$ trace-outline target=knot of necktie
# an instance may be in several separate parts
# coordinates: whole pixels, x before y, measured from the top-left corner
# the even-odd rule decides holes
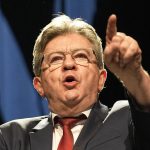
[[[60,118],[56,116],[54,120],[55,123],[59,123],[63,128],[63,135],[58,146],[58,150],[72,150],[73,148],[73,136],[71,130],[72,127],[78,122],[87,118],[86,117],[83,113],[82,115],[75,117],[68,117]]]
[[[66,117],[62,118],[56,117],[55,119],[55,123],[60,123],[61,126],[69,126],[67,127],[71,128],[78,122],[87,118],[86,117],[84,114],[76,117]]]

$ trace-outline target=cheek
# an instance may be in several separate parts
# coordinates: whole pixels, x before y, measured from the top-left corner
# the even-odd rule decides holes
[[[52,95],[50,94],[56,92],[56,88],[58,91],[59,83],[59,79],[58,74],[54,74],[53,72],[48,74],[46,74],[48,75],[44,77],[43,84],[44,89],[45,93],[45,95]]]
[[[94,70],[90,70],[85,73],[82,78],[84,78],[82,80],[85,88],[86,88],[87,91],[91,92],[95,91],[96,93],[98,89],[99,73],[98,71],[93,69]]]

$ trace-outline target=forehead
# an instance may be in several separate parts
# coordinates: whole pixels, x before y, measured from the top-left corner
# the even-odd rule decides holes
[[[47,43],[47,44],[44,50],[44,53],[47,53],[55,51],[68,51],[72,49],[88,48],[92,48],[93,46],[91,42],[85,37],[81,35],[76,33],[74,33],[70,34],[60,35],[56,37]]]

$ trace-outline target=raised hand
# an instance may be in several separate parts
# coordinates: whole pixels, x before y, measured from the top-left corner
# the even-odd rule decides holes
[[[125,80],[126,76],[132,75],[137,73],[137,72],[141,67],[141,50],[137,42],[131,37],[126,35],[126,34],[119,32],[117,32],[117,28],[116,23],[117,19],[115,15],[111,15],[108,20],[108,22],[106,32],[106,46],[104,51],[104,55],[105,63],[110,70],[112,72],[118,76],[123,80]]]
[[[117,27],[116,22],[117,24],[117,19],[116,15],[111,15],[108,20],[108,22],[106,32],[106,46],[104,50],[104,57],[105,63],[109,70],[116,75],[119,79],[123,81],[123,82],[126,87],[135,98],[136,98],[137,102],[147,110],[150,111],[150,79],[149,75],[143,68],[141,62],[142,57],[141,54],[141,50],[136,40],[131,37],[126,35],[125,33],[117,32]]]

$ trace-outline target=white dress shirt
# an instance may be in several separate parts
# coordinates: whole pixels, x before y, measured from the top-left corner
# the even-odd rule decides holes
[[[63,131],[61,126],[59,125],[61,124],[54,124],[54,120],[53,122],[55,116],[57,116],[57,114],[53,113],[51,113],[52,117],[53,124],[54,128],[53,133],[52,150],[57,150],[59,143],[63,134]],[[81,121],[76,124],[75,125],[71,130],[73,135],[74,140],[74,144],[75,143],[80,133],[82,128],[83,128],[85,121],[86,120],[83,120]],[[87,119],[90,113],[91,109],[88,110],[83,112],[82,113],[86,115]]]

